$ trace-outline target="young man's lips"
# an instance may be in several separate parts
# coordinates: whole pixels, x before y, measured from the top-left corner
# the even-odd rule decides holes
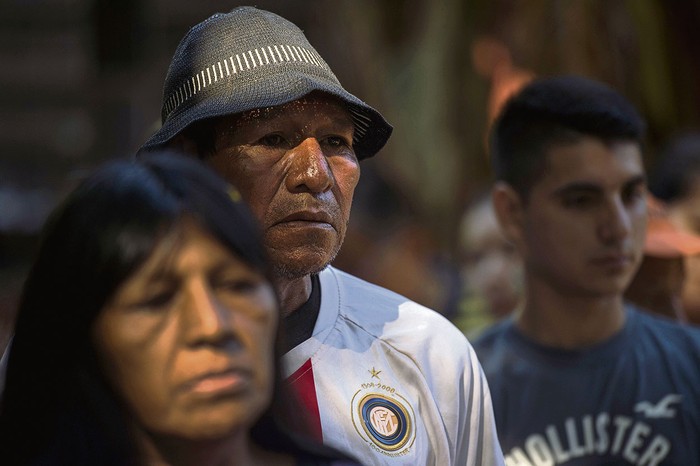
[[[630,256],[622,254],[612,254],[599,257],[594,259],[593,262],[596,265],[604,267],[610,267],[615,268],[624,267],[628,265],[632,262],[632,258]]]

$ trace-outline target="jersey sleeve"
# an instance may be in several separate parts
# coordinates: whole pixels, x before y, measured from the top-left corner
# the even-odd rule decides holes
[[[497,435],[490,391],[484,373],[473,348],[462,332],[438,313],[431,311],[433,316],[427,321],[418,319],[424,332],[418,332],[417,338],[424,338],[422,354],[417,352],[417,362],[432,393],[442,417],[452,456],[450,464],[462,466],[494,466],[504,465],[504,459]]]
[[[504,465],[504,460],[497,434],[490,391],[484,374],[477,358],[468,342],[468,355],[463,376],[462,403],[459,423],[464,429],[458,432],[459,437],[455,448],[456,452],[456,459],[455,464],[476,465]]]

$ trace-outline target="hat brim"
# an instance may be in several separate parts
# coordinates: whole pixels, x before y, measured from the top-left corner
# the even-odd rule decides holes
[[[328,82],[317,76],[286,70],[284,83],[272,76],[244,83],[238,83],[236,92],[203,92],[195,99],[190,99],[183,103],[141,147],[138,152],[148,152],[164,148],[177,135],[194,123],[211,118],[236,114],[259,108],[279,106],[299,99],[315,91],[322,92],[336,97],[346,104],[355,124],[356,131],[354,149],[359,160],[373,156],[386,144],[393,130],[392,126],[384,119],[380,113],[352,94],[339,87],[336,83]],[[261,89],[275,89],[261,97]]]

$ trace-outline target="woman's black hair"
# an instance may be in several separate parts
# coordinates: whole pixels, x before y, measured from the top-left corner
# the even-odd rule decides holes
[[[139,465],[138,453],[131,437],[127,415],[100,371],[91,338],[91,330],[97,316],[120,285],[145,262],[161,239],[185,217],[192,218],[238,257],[268,278],[265,254],[254,218],[233,188],[198,161],[173,153],[158,153],[140,159],[109,162],[80,184],[52,214],[43,231],[38,253],[23,288],[8,361],[5,387],[0,406],[0,464]],[[278,429],[269,409],[260,421],[266,428],[254,428],[254,442],[282,450],[294,449],[296,444]],[[278,375],[275,390],[279,391]]]

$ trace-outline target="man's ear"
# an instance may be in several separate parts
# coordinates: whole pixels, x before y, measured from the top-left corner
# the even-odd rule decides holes
[[[192,139],[187,137],[181,132],[174,136],[168,144],[168,148],[173,150],[199,158],[199,153],[197,145]]]
[[[507,240],[511,242],[520,250],[523,245],[525,216],[524,215],[524,203],[519,194],[506,182],[499,181],[493,186],[491,194],[495,213],[502,231]]]

